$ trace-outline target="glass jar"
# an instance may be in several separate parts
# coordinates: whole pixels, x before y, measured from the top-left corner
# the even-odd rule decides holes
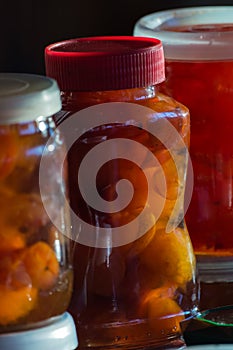
[[[194,8],[172,9],[147,15],[139,20],[135,25],[134,34],[138,35],[156,37],[163,41],[165,53],[166,69],[166,81],[160,86],[162,91],[184,103],[190,109],[191,119],[191,141],[190,152],[194,173],[194,189],[190,205],[187,211],[186,219],[189,232],[197,258],[198,267],[201,283],[206,284],[202,289],[201,298],[201,308],[208,308],[220,305],[232,304],[233,298],[232,288],[233,276],[233,238],[232,234],[233,216],[233,198],[232,194],[233,182],[233,153],[231,124],[233,104],[232,94],[233,90],[233,51],[232,47],[233,35],[233,6],[203,6]]]
[[[55,81],[41,76],[26,74],[2,73],[0,77],[0,201],[0,256],[0,332],[4,333],[24,331],[44,326],[52,322],[66,311],[70,300],[72,288],[72,272],[68,239],[66,237],[69,233],[70,228],[69,211],[65,202],[66,192],[67,172],[65,164],[61,175],[59,160],[65,155],[64,139],[56,128],[52,116],[61,109],[60,91]]]
[[[74,288],[69,311],[76,322],[80,349],[91,348],[115,349],[116,347],[129,349],[167,347],[182,345],[180,322],[196,313],[197,305],[195,259],[183,216],[184,212],[183,194],[188,156],[189,130],[189,112],[187,108],[174,100],[158,92],[156,85],[164,80],[164,63],[162,43],[158,40],[129,37],[96,37],[76,39],[49,45],[45,51],[46,74],[57,80],[61,89],[62,111],[56,115],[56,122],[64,133],[68,147],[69,180],[72,217]]]

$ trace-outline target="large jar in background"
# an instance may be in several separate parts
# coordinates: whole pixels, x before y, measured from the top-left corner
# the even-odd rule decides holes
[[[69,310],[75,320],[81,349],[90,348],[112,349],[119,348],[136,349],[163,348],[182,345],[180,321],[193,316],[197,309],[196,281],[195,277],[196,269],[194,256],[187,229],[183,219],[184,213],[183,195],[188,157],[189,131],[189,112],[187,108],[174,100],[159,93],[156,85],[164,80],[164,61],[162,44],[159,40],[128,37],[96,37],[71,40],[49,45],[45,51],[46,74],[57,80],[60,87],[63,107],[56,117],[56,122],[64,133],[69,150],[68,155],[69,181],[72,216],[74,257],[74,290]]]
[[[61,161],[64,157],[66,151],[63,138],[55,126],[53,115],[61,109],[60,91],[55,81],[46,77],[26,74],[2,73],[0,78],[0,243],[0,345],[5,349],[31,349],[31,337],[38,340],[44,349],[48,348],[45,337],[50,346],[60,349],[59,344],[63,344],[62,349],[75,349],[64,345],[64,340],[69,344],[68,335],[56,337],[52,332],[53,328],[61,329],[72,325],[69,316],[65,315],[70,300],[72,288],[72,271],[69,244],[66,237],[70,230],[69,209],[65,201],[67,186],[67,170],[65,164],[61,172]],[[31,330],[40,328],[39,335]],[[56,321],[55,326],[50,325]],[[49,327],[47,332],[45,326]]]
[[[233,85],[233,6],[206,6],[193,8],[175,9],[150,14],[140,19],[135,25],[134,34],[139,35],[159,38],[164,44],[166,67],[166,82],[161,86],[161,90],[183,103],[189,108],[191,117],[191,129],[190,152],[194,173],[194,189],[192,199],[186,215],[186,221],[196,255],[201,283],[201,308],[208,308],[232,303],[233,299],[232,287],[233,279],[233,237],[232,233],[233,221],[233,150],[232,135]]]

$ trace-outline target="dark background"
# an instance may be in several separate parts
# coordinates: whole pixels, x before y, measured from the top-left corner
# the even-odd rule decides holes
[[[175,8],[208,5],[233,5],[233,0],[211,0],[187,1],[175,0],[171,1],[167,0],[110,0],[47,0],[46,2],[34,0],[18,0],[0,0],[0,31],[1,35],[0,48],[0,72],[19,72],[41,74],[45,74],[44,65],[44,49],[48,44],[59,41],[76,37],[102,35],[132,35],[134,24],[140,17],[153,12],[170,8]]]

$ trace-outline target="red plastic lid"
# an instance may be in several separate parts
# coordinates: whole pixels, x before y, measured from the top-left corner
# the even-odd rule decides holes
[[[163,47],[160,40],[153,38],[149,38],[129,36],[106,36],[104,37],[92,37],[73,39],[52,44],[45,48],[45,58],[46,74],[51,77],[57,80],[59,86],[62,91],[89,91],[116,90],[143,87],[155,85],[165,80]]]

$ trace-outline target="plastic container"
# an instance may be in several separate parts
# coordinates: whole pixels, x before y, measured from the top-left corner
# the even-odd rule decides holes
[[[60,92],[55,81],[51,79],[35,75],[7,73],[1,73],[0,78],[0,222],[0,333],[6,333],[18,331],[24,331],[47,325],[66,311],[70,300],[72,288],[72,272],[68,240],[66,236],[70,229],[69,213],[65,204],[67,173],[65,164],[61,175],[59,161],[66,153],[63,139],[56,127],[52,117],[61,107]],[[63,231],[59,230],[59,222],[62,222]]]
[[[75,350],[78,346],[78,342],[74,322],[70,314],[66,312],[51,323],[49,325],[40,327],[40,328],[17,332],[13,332],[5,334],[0,334],[0,345],[2,349],[7,350],[32,350],[30,349],[38,350],[42,349],[45,350],[49,350],[53,349],[60,350]]]
[[[233,32],[233,6],[205,6],[179,9],[174,9],[153,13],[143,17],[135,25],[133,34],[159,38],[163,43],[165,52],[166,68],[166,82],[160,87],[162,91],[177,99],[189,108],[191,116],[191,133],[190,152],[194,173],[194,188],[191,202],[186,215],[186,221],[197,259],[203,293],[201,293],[201,308],[208,308],[233,302],[232,287],[233,277],[233,242],[232,231],[233,217],[232,190],[233,182],[232,177],[233,165],[232,161],[233,153],[231,126],[233,102],[232,98],[233,84],[233,52],[232,48]]]
[[[138,349],[157,348],[182,344],[179,322],[195,314],[197,307],[195,259],[183,216],[184,212],[183,194],[188,157],[189,129],[189,112],[185,106],[157,92],[157,85],[164,80],[164,64],[163,49],[160,40],[116,36],[75,39],[49,45],[45,51],[46,74],[57,80],[61,90],[62,102],[62,111],[56,115],[56,122],[65,134],[69,149],[68,155],[69,181],[71,198],[74,256],[74,289],[69,311],[75,320],[81,349],[90,348],[113,349],[117,348]]]

